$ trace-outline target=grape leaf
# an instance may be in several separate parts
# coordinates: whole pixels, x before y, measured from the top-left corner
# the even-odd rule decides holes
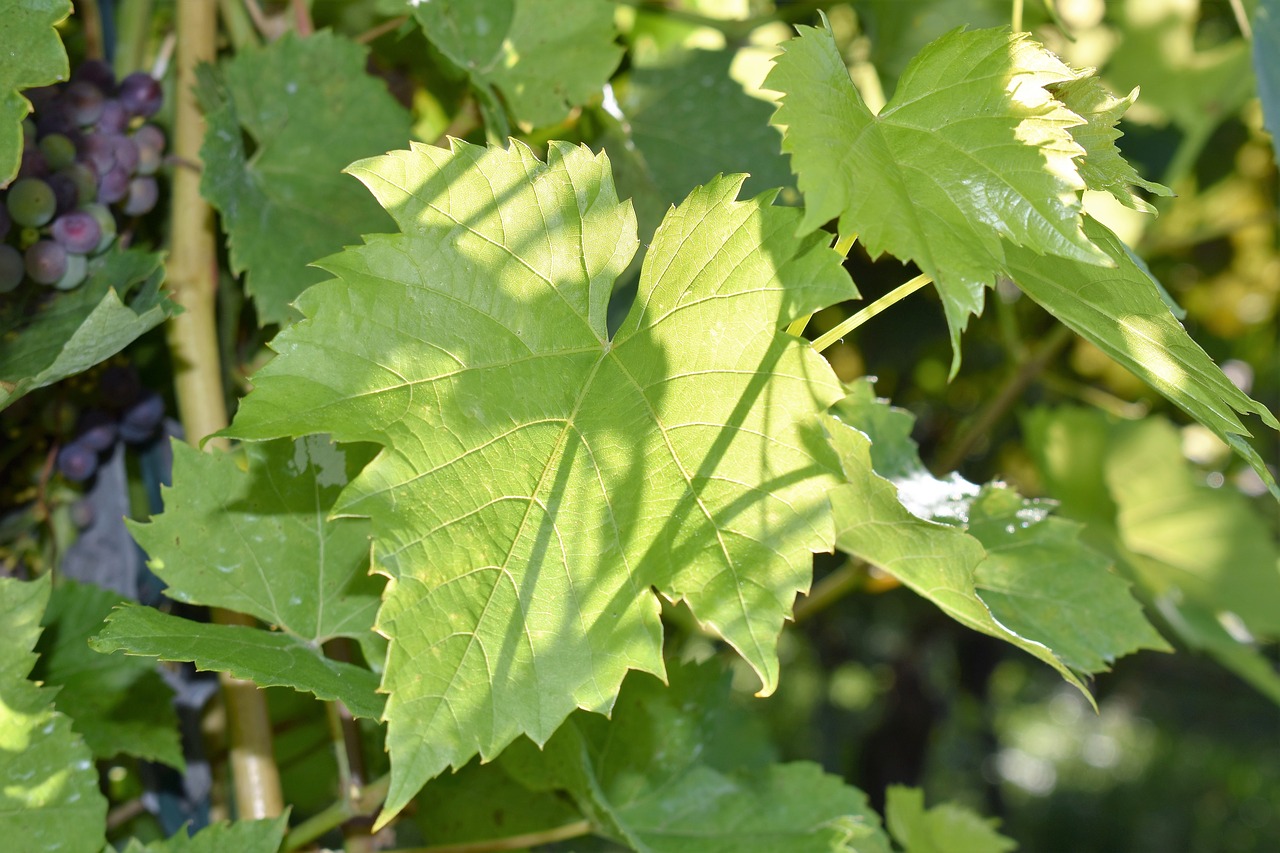
[[[1253,61],[1257,79],[1258,93],[1264,115],[1265,125],[1270,132],[1276,161],[1280,163],[1280,0],[1260,0],[1253,21],[1254,38],[1253,45]]]
[[[122,656],[105,657],[89,649],[88,638],[99,629],[110,610],[126,600],[111,591],[63,579],[54,590],[43,618],[45,629],[37,648],[41,656],[34,677],[61,689],[54,703],[58,710],[72,719],[74,728],[84,739],[96,759],[108,759],[121,754],[162,762],[180,770],[185,767],[178,730],[178,721],[172,705],[173,692],[150,662]]]
[[[223,853],[230,850],[239,853],[278,853],[288,825],[288,814],[272,819],[235,821],[214,823],[189,836],[187,830],[183,829],[167,839],[144,843],[131,838],[122,853]]]
[[[384,680],[393,779],[383,823],[444,767],[494,755],[521,733],[543,743],[575,706],[606,712],[627,668],[662,673],[656,589],[671,600],[686,600],[695,616],[747,658],[769,693],[777,683],[776,639],[797,590],[808,587],[811,551],[831,547],[826,493],[837,479],[816,418],[841,392],[826,362],[778,326],[856,292],[824,235],[795,238],[798,212],[769,206],[770,196],[735,201],[743,177],[721,178],[695,191],[659,228],[642,270],[638,297],[613,340],[606,335],[606,311],[614,280],[637,248],[631,207],[618,201],[605,156],[553,142],[545,165],[520,143],[507,150],[454,143],[449,151],[424,146],[357,163],[352,168],[400,223],[402,234],[377,237],[322,262],[338,279],[313,288],[299,303],[308,319],[275,338],[276,357],[258,375],[228,434],[251,439],[324,431],[343,441],[374,441],[387,448],[344,493],[335,511],[373,518],[376,566],[391,578],[377,628],[392,640]]]
[[[736,853],[858,851],[889,853],[888,841],[864,795],[809,762],[781,764],[758,760],[766,752],[751,741],[759,736],[730,704],[727,679],[703,667],[685,666],[670,668],[670,688],[647,676],[631,676],[624,686],[611,719],[579,712],[540,750],[522,739],[503,755],[499,765],[533,790],[564,790],[570,795],[598,832],[644,853]]]
[[[793,184],[787,164],[779,151],[779,136],[767,123],[773,106],[750,95],[729,75],[733,52],[694,50],[675,55],[664,65],[637,68],[611,85],[617,102],[609,109],[615,120],[600,139],[612,160],[620,194],[634,199],[641,240],[646,243],[669,206],[683,199],[691,189],[723,172],[744,172],[752,175],[745,185],[748,193]]]
[[[23,849],[97,853],[103,848],[107,801],[98,790],[98,778],[90,750],[72,729],[70,719],[53,708],[54,691],[26,680],[37,658],[32,652],[40,634],[40,619],[50,592],[49,575],[30,582],[0,577],[0,833],[12,843],[23,844]]]
[[[70,292],[58,294],[50,303],[30,315],[20,299],[4,303],[0,311],[0,410],[36,388],[44,387],[102,362],[163,321],[177,309],[159,287],[163,276],[162,256],[133,250],[123,251],[114,248],[92,263],[97,264],[84,284]]]
[[[349,637],[365,644],[373,660],[378,648],[371,633],[383,582],[368,574],[369,523],[361,519],[326,519],[342,489],[372,458],[373,448],[334,445],[321,435],[301,439],[248,445],[233,453],[203,453],[181,442],[174,442],[173,487],[163,489],[165,511],[147,523],[128,522],[131,533],[150,557],[150,567],[169,587],[165,594],[178,601],[244,612],[288,632],[316,649],[329,638]]]
[[[1217,435],[1249,463],[1279,499],[1280,490],[1261,456],[1245,439],[1250,433],[1236,414],[1256,413],[1267,427],[1280,430],[1280,423],[1269,410],[1240,391],[1189,335],[1168,308],[1154,279],[1131,255],[1120,240],[1104,226],[1086,216],[1085,233],[1114,260],[1114,267],[1108,269],[1056,257],[1043,257],[1012,246],[1008,252],[1010,274],[1021,289],[1071,329],[1086,338]]]
[[[377,676],[365,668],[325,658],[318,648],[296,636],[280,632],[270,632],[244,626],[201,623],[166,614],[153,608],[130,604],[112,611],[106,624],[90,642],[91,648],[104,653],[119,651],[171,661],[192,661],[201,670],[225,671],[238,678],[250,680],[262,687],[283,686],[312,694],[324,701],[341,700],[355,717],[376,718],[382,713],[383,701],[376,693]]]
[[[55,25],[68,17],[73,9],[70,0],[0,0],[0,21],[4,21],[5,49],[0,52],[0,187],[7,186],[19,170],[23,145],[22,122],[31,111],[31,104],[20,92],[24,89],[53,84],[69,78],[68,59]]]
[[[366,50],[343,37],[324,31],[303,39],[289,33],[265,47],[244,49],[220,65],[220,74],[202,68],[198,93],[209,124],[200,156],[204,164],[201,192],[220,213],[229,240],[232,270],[245,273],[245,289],[254,299],[260,323],[287,323],[297,318],[290,304],[302,291],[323,278],[323,273],[306,265],[357,240],[360,234],[387,227],[385,214],[341,171],[353,160],[403,145],[409,136],[410,116],[391,96],[383,83],[365,74]]]
[[[926,810],[923,792],[917,788],[894,785],[887,788],[885,815],[890,832],[906,853],[1007,853],[1017,848],[1017,843],[995,831],[998,821],[983,818],[965,807],[950,803],[945,803]]]
[[[1024,246],[1035,255],[1059,255],[1086,264],[1110,265],[1112,261],[1089,241],[1081,227],[1078,191],[1085,188],[1074,159],[1086,153],[1072,138],[1070,129],[1085,122],[1052,97],[1046,88],[1082,77],[1025,35],[999,30],[953,31],[928,45],[906,69],[891,100],[877,116],[862,102],[829,30],[800,26],[800,37],[787,42],[763,85],[783,94],[773,122],[784,130],[783,150],[789,152],[807,205],[801,231],[808,232],[837,217],[840,235],[855,234],[873,256],[886,252],[913,262],[934,279],[943,301],[953,343],[952,374],[959,367],[959,337],[971,315],[982,312],[985,288],[1004,267],[1006,245]]]
[[[534,126],[551,124],[564,118],[572,108],[599,92],[617,66],[623,51],[615,42],[614,6],[602,0],[434,0],[427,2],[408,1],[406,5],[434,45],[457,66],[469,74],[474,85],[484,93],[500,92],[516,121]]]

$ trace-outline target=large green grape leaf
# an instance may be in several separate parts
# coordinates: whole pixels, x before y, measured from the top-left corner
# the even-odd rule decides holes
[[[646,242],[669,207],[684,198],[690,190],[720,173],[743,172],[751,174],[745,189],[750,193],[793,184],[786,160],[779,151],[779,135],[767,124],[774,107],[747,94],[740,83],[729,75],[733,51],[693,50],[672,55],[665,64],[637,68],[611,85],[617,105],[606,102],[615,120],[600,139],[610,156],[620,192],[635,202],[641,240]]]
[[[564,118],[572,108],[599,92],[622,57],[622,48],[615,43],[614,6],[604,0],[408,0],[405,4],[434,45],[457,66],[468,73],[474,85],[489,96],[496,89],[517,121],[533,126],[551,124]]]
[[[965,807],[950,803],[941,804],[929,809],[925,808],[923,790],[895,785],[886,790],[885,820],[890,832],[906,853],[1007,853],[1017,848],[1016,842],[1000,834],[995,828],[997,821],[983,818]]]
[[[1085,233],[1114,260],[1113,268],[1103,268],[1062,258],[1040,256],[1012,246],[1008,251],[1009,273],[1021,289],[1071,329],[1086,338],[1217,435],[1246,459],[1279,499],[1280,489],[1258,452],[1245,440],[1250,433],[1236,414],[1256,413],[1268,428],[1280,429],[1274,414],[1239,390],[1187,333],[1166,304],[1156,282],[1113,233],[1096,221],[1086,217]]]
[[[709,665],[672,667],[669,688],[650,676],[631,676],[624,686],[610,720],[586,712],[575,714],[541,750],[522,739],[503,755],[500,766],[533,790],[560,790],[569,794],[597,832],[644,853],[827,853],[832,850],[889,853],[888,841],[864,795],[810,762],[772,763],[758,733],[730,703],[727,679]]]
[[[39,851],[58,850],[73,853],[97,853],[103,849],[107,802],[98,789],[98,777],[90,750],[73,730],[70,719],[53,708],[54,691],[26,680],[36,659],[32,651],[41,633],[40,620],[50,593],[49,575],[32,582],[0,577],[0,830],[8,849]]]
[[[31,313],[21,300],[8,301],[0,309],[0,410],[31,391],[84,371],[110,357],[170,316],[176,308],[159,286],[163,277],[162,255],[114,249],[97,260],[86,282],[73,291],[58,294],[54,300]]]
[[[125,601],[114,592],[64,579],[55,587],[44,616],[45,629],[37,648],[41,657],[34,677],[60,690],[54,703],[58,710],[67,715],[96,758],[107,759],[123,754],[156,761],[181,769],[185,766],[178,731],[178,720],[172,706],[173,691],[160,676],[152,662],[120,655],[105,657],[91,650],[87,641],[100,627],[111,610]]]
[[[800,36],[786,43],[764,85],[783,94],[773,122],[784,130],[783,150],[789,152],[806,204],[802,230],[807,232],[837,218],[840,235],[855,234],[873,256],[886,252],[917,263],[938,286],[953,337],[953,373],[959,363],[959,337],[971,315],[982,311],[985,289],[1004,267],[1006,245],[1024,246],[1035,255],[1059,255],[1083,263],[1109,265],[1113,262],[1089,241],[1081,227],[1079,193],[1085,186],[1074,159],[1086,154],[1069,130],[1086,122],[1052,97],[1046,87],[1071,82],[1082,76],[1025,35],[999,30],[953,31],[927,46],[905,71],[892,98],[878,116],[872,113],[858,94],[829,30],[800,26]]]
[[[632,209],[618,201],[605,156],[554,142],[544,165],[524,145],[485,149],[456,141],[449,151],[423,146],[358,163],[351,167],[399,222],[402,234],[375,237],[322,263],[338,279],[313,288],[299,303],[308,319],[275,338],[277,357],[260,372],[229,433],[250,440],[323,431],[342,441],[375,441],[387,448],[344,493],[335,512],[373,518],[376,566],[391,578],[377,624],[391,643],[384,681],[393,779],[385,821],[432,776],[479,753],[490,758],[521,733],[543,743],[575,706],[606,712],[627,669],[663,672],[656,589],[672,601],[685,600],[704,627],[723,637],[752,664],[769,693],[777,683],[776,639],[795,595],[810,582],[810,552],[831,547],[826,493],[838,480],[816,418],[841,392],[828,364],[779,325],[856,293],[824,234],[797,238],[798,212],[769,206],[770,197],[735,201],[743,176],[713,180],[667,216],[645,258],[637,297],[615,338],[605,333],[609,293],[637,247]]]
[[[0,0],[0,21],[4,21],[4,46],[0,53],[0,187],[7,186],[19,169],[23,144],[22,122],[31,110],[31,104],[20,92],[24,89],[53,84],[67,79],[69,75],[68,57],[54,25],[68,17],[73,9],[70,0]]]
[[[241,50],[220,65],[218,74],[204,68],[198,92],[209,123],[201,153],[204,166],[201,191],[220,214],[229,240],[232,269],[244,273],[246,290],[254,298],[260,323],[288,323],[298,316],[290,305],[302,291],[325,276],[307,264],[356,241],[360,234],[388,226],[386,216],[342,170],[353,160],[403,145],[409,136],[410,117],[379,81],[365,73],[366,50],[343,37],[324,31],[303,39],[290,33],[264,47]]]
[[[1264,115],[1265,125],[1270,132],[1276,161],[1280,163],[1280,0],[1260,0],[1253,21],[1254,38],[1253,45],[1253,59],[1257,80],[1258,93]]]
[[[239,853],[278,853],[288,825],[288,814],[276,818],[260,820],[240,820],[232,822],[220,822],[207,826],[191,836],[185,828],[167,839],[144,843],[132,838],[124,848],[123,853],[225,853],[230,850]]]
[[[383,701],[376,693],[377,675],[364,668],[326,658],[319,648],[290,633],[264,631],[244,626],[201,623],[166,614],[153,608],[133,604],[113,611],[102,629],[90,642],[91,648],[104,653],[119,651],[171,661],[191,661],[201,670],[224,671],[264,687],[283,686],[312,694],[324,701],[341,700],[355,717],[376,718],[382,713]]]

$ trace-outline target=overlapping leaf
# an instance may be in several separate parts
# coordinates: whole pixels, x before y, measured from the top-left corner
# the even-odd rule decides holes
[[[67,55],[54,25],[66,18],[72,11],[70,0],[0,0],[0,21],[4,21],[4,49],[0,51],[0,187],[6,186],[18,172],[23,145],[22,122],[31,110],[30,102],[20,93],[23,89],[53,84],[69,78],[69,66]]]
[[[727,680],[705,667],[673,667],[669,688],[646,676],[629,677],[611,720],[579,712],[540,750],[523,740],[502,757],[500,765],[533,790],[563,790],[572,797],[597,831],[643,853],[827,853],[831,851],[889,853],[888,841],[864,795],[811,763],[778,764],[768,760],[755,732],[730,705]]]
[[[96,587],[63,579],[54,590],[44,617],[45,630],[37,647],[41,657],[36,673],[39,680],[60,689],[55,704],[58,710],[72,718],[76,732],[83,736],[95,758],[108,759],[123,754],[161,762],[180,769],[184,767],[177,717],[172,706],[173,690],[164,682],[153,663],[121,655],[105,657],[89,649],[88,638],[99,629],[112,608],[125,602],[118,594]]]
[[[993,820],[985,819],[968,809],[951,803],[945,803],[926,810],[924,803],[924,794],[920,789],[894,785],[888,788],[885,809],[886,822],[895,840],[899,842],[907,853],[1007,853],[1017,848],[1017,844],[997,831]]]
[[[1086,122],[1053,97],[1047,87],[1073,82],[1082,76],[1024,35],[1001,30],[953,31],[927,46],[905,71],[892,98],[879,115],[873,115],[857,93],[830,31],[801,26],[799,37],[787,43],[764,85],[784,95],[773,122],[785,130],[783,149],[789,153],[807,206],[802,230],[812,230],[835,218],[842,235],[855,234],[873,256],[885,252],[916,263],[934,279],[943,299],[958,365],[958,341],[970,315],[982,312],[985,288],[1004,267],[1006,246],[1023,246],[1036,255],[1051,254],[1101,266],[1112,263],[1082,232],[1078,191],[1086,187],[1074,161],[1086,152],[1072,137],[1071,129]]]
[[[874,398],[869,383],[862,381],[834,409],[832,435],[850,484],[831,496],[839,548],[884,570],[970,628],[1010,642],[1055,667],[1066,679],[1079,686],[1075,673],[1103,671],[1119,657],[1142,648],[1164,649],[1168,647],[1144,618],[1125,581],[1109,573],[1106,559],[1077,540],[1078,526],[1048,516],[1048,509],[998,486],[980,488],[953,475],[946,480],[936,480],[924,468],[909,437],[911,417]],[[1105,621],[1094,618],[1099,611],[1107,614]]]
[[[32,582],[0,577],[0,830],[1,836],[30,850],[60,850],[72,853],[97,853],[103,848],[107,801],[98,790],[98,777],[90,750],[72,729],[70,719],[52,707],[53,691],[26,680],[36,659],[32,651],[40,635],[40,620],[51,589],[48,575]]]
[[[220,214],[229,240],[233,270],[245,273],[245,289],[254,298],[260,323],[286,323],[298,317],[290,305],[301,292],[324,277],[308,264],[357,240],[362,233],[386,228],[387,218],[354,181],[341,172],[353,160],[403,145],[409,136],[410,119],[381,82],[365,74],[365,51],[354,43],[327,31],[302,39],[290,33],[263,48],[242,50],[221,65],[219,75],[205,69],[198,92],[209,123],[201,153],[204,168],[201,191]]]
[[[288,823],[288,814],[273,819],[221,822],[210,825],[190,836],[185,828],[168,839],[144,843],[131,838],[123,853],[224,853],[229,850],[238,853],[276,853],[280,848]]]
[[[370,671],[325,659],[319,646],[334,637],[350,637],[363,645],[367,659],[379,665],[385,648],[372,631],[382,581],[368,575],[368,522],[358,519],[327,519],[341,491],[371,458],[373,449],[335,445],[321,435],[247,446],[236,454],[204,454],[182,443],[174,443],[174,487],[164,490],[166,511],[147,524],[130,523],[131,532],[151,557],[150,566],[167,585],[169,598],[246,613],[281,629],[284,633],[192,622],[137,606],[118,610],[93,645],[101,651],[122,649],[131,653],[194,661],[204,668],[226,670],[264,685],[287,685],[328,699],[341,698],[356,714],[377,715],[382,703],[372,692],[377,679]]]
[[[1040,256],[1012,246],[1008,252],[1009,272],[1020,288],[1081,336],[1086,338],[1221,438],[1250,463],[1279,499],[1280,491],[1260,455],[1245,439],[1250,433],[1237,414],[1255,413],[1270,429],[1280,429],[1280,423],[1269,410],[1240,391],[1190,336],[1169,310],[1154,279],[1108,228],[1087,217],[1084,232],[1113,259],[1114,267],[1107,269],[1062,258]]]
[[[392,640],[384,679],[393,779],[385,820],[446,765],[462,766],[477,751],[490,758],[522,732],[543,743],[575,707],[608,710],[627,669],[662,672],[656,589],[672,600],[684,599],[702,624],[726,639],[757,669],[766,693],[777,683],[776,639],[796,592],[809,584],[810,552],[831,545],[826,493],[837,480],[815,418],[841,393],[825,361],[778,328],[787,320],[849,297],[855,290],[821,235],[795,238],[799,215],[760,199],[735,201],[742,178],[719,179],[693,193],[660,227],[643,266],[638,298],[613,340],[606,335],[606,310],[614,280],[637,248],[634,215],[617,200],[606,157],[556,142],[545,165],[518,143],[508,150],[455,143],[450,151],[420,146],[351,167],[393,214],[404,233],[378,237],[322,262],[338,279],[310,290],[299,303],[308,319],[275,339],[278,357],[260,372],[230,431],[243,439],[326,431],[343,441],[376,441],[387,448],[346,491],[336,511],[373,518],[377,567],[392,578],[377,625]]]
[[[498,91],[517,121],[537,126],[563,120],[569,110],[599,92],[621,59],[622,50],[615,42],[614,6],[604,0],[434,0],[430,3],[411,0],[403,6],[410,10],[434,45],[472,79],[473,84],[484,92]]]
[[[79,373],[115,354],[144,333],[160,324],[176,309],[161,289],[162,255],[114,249],[97,260],[88,280],[74,291],[60,294],[50,303],[32,312],[19,300],[6,302],[0,313],[0,410],[29,392]]]

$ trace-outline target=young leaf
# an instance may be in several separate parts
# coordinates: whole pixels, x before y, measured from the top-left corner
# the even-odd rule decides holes
[[[101,851],[108,803],[99,790],[92,754],[80,737],[72,731],[70,719],[52,708],[53,691],[26,680],[37,658],[32,652],[41,632],[40,621],[51,587],[47,574],[32,583],[0,577],[0,836],[28,850]]]
[[[603,0],[434,0],[426,3],[410,0],[406,5],[434,45],[472,79],[474,86],[486,93],[498,90],[516,120],[534,126],[552,124],[564,118],[572,108],[599,92],[621,59],[623,51],[615,42],[614,7]]]
[[[4,22],[4,50],[0,52],[0,187],[7,186],[19,170],[23,146],[22,122],[31,110],[31,104],[20,92],[25,89],[52,84],[68,79],[69,73],[68,59],[55,25],[69,16],[72,10],[70,0],[0,0],[0,21]]]
[[[37,647],[41,657],[35,672],[38,679],[51,686],[61,688],[54,703],[58,710],[72,719],[75,730],[83,736],[95,758],[108,759],[123,754],[161,762],[182,770],[184,765],[177,718],[172,706],[173,690],[165,683],[152,662],[121,656],[104,657],[90,649],[88,641],[114,607],[125,602],[122,597],[104,589],[64,579],[54,589],[43,621],[46,628]]]
[[[0,410],[27,393],[83,371],[107,359],[170,316],[176,308],[159,288],[163,276],[162,255],[113,249],[101,259],[101,264],[78,289],[60,295],[46,308],[29,318],[18,300],[0,306],[0,335],[5,341],[0,350]]]
[[[338,279],[311,289],[299,303],[308,319],[276,337],[279,354],[258,376],[229,433],[251,439],[325,431],[344,441],[375,441],[387,448],[345,492],[336,512],[373,518],[377,567],[391,578],[377,627],[392,640],[384,679],[393,780],[383,822],[441,769],[496,754],[522,732],[543,743],[575,707],[606,711],[627,669],[662,673],[656,589],[671,600],[684,599],[705,627],[728,640],[755,668],[767,694],[777,682],[776,640],[796,592],[810,583],[810,553],[831,545],[826,493],[838,481],[815,419],[841,392],[828,364],[779,326],[856,292],[823,235],[795,238],[799,215],[761,198],[735,201],[742,177],[719,179],[695,191],[659,228],[642,270],[638,297],[613,340],[606,333],[606,309],[615,278],[629,263],[637,244],[632,210],[618,202],[605,156],[555,142],[544,165],[524,145],[485,149],[457,142],[448,151],[421,146],[351,167],[399,222],[402,234],[375,237],[322,263]]]
[[[840,235],[855,234],[873,256],[886,251],[903,260],[913,260],[936,281],[953,336],[953,373],[959,364],[959,337],[971,315],[982,311],[985,289],[1004,266],[1005,246],[1025,246],[1030,253],[1059,255],[1084,264],[1111,265],[1111,260],[1092,244],[1081,228],[1078,191],[1085,188],[1074,159],[1086,153],[1070,132],[1085,121],[1054,99],[1046,88],[1082,77],[1025,35],[1000,30],[954,31],[928,45],[905,71],[892,98],[879,115],[872,114],[856,90],[829,30],[800,27],[800,36],[787,43],[764,84],[784,96],[772,121],[784,130],[783,150],[789,152],[807,205],[801,231],[808,232],[837,217]]]
[[[1166,304],[1154,279],[1132,256],[1121,241],[1103,225],[1086,216],[1084,233],[1114,260],[1114,268],[1106,269],[1061,258],[1041,257],[1029,251],[1011,246],[1008,252],[1009,272],[1020,288],[1071,329],[1086,338],[1217,435],[1246,459],[1279,499],[1280,489],[1258,452],[1244,438],[1250,434],[1237,414],[1256,413],[1267,427],[1280,430],[1280,421],[1266,408],[1243,393],[1188,335]]]
[[[670,670],[670,688],[647,676],[629,677],[611,719],[579,712],[540,750],[523,740],[501,757],[500,766],[533,790],[564,790],[599,831],[634,850],[650,853],[743,853],[855,851],[889,853],[888,841],[863,793],[807,762],[780,764],[767,760],[758,735],[731,705],[727,679],[706,667],[683,666]]]
[[[326,658],[317,647],[293,635],[241,626],[200,623],[166,614],[154,608],[132,605],[113,610],[101,631],[90,641],[91,648],[104,653],[119,651],[171,661],[191,661],[201,670],[225,671],[238,678],[250,680],[262,687],[283,686],[312,694],[324,701],[341,700],[355,717],[376,718],[382,713],[383,701],[376,693],[378,676],[366,669]]]
[[[888,788],[885,808],[886,822],[892,835],[906,853],[1007,853],[1017,848],[1017,843],[995,831],[996,821],[984,818],[964,807],[949,802],[925,810],[923,790],[896,785]]]
[[[202,193],[219,212],[229,239],[232,270],[245,273],[245,290],[254,298],[260,323],[285,324],[298,317],[290,305],[302,291],[323,278],[323,273],[306,265],[357,240],[360,234],[387,227],[385,215],[342,170],[352,160],[403,145],[409,136],[410,116],[391,96],[382,82],[365,74],[366,50],[327,30],[303,39],[289,33],[265,47],[242,50],[220,66],[220,75],[203,68],[198,92],[209,123],[201,153],[203,164]]]
[[[229,850],[238,853],[278,853],[288,825],[288,814],[273,819],[255,820],[239,820],[232,822],[221,822],[210,825],[190,836],[185,828],[167,839],[144,844],[136,839],[131,839],[122,853],[224,853]]]

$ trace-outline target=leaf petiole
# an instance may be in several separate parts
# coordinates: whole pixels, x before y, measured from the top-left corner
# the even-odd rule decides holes
[[[840,339],[846,334],[857,328],[872,318],[934,280],[929,275],[921,274],[906,282],[859,311],[813,341],[812,346],[817,352],[822,352]]]

